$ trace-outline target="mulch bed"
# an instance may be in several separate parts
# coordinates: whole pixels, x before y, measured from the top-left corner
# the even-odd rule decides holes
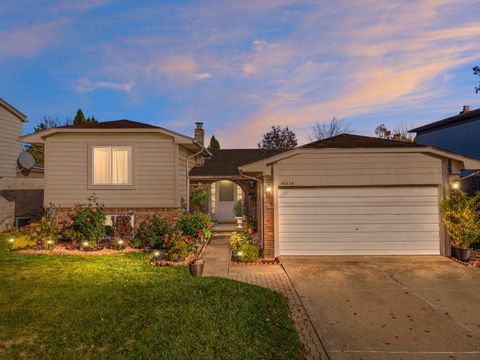
[[[465,266],[472,267],[480,267],[480,252],[478,251],[473,251],[472,254],[472,256],[469,262],[464,262],[452,256],[449,258]]]
[[[194,256],[195,255],[190,255],[184,259],[180,261],[170,261],[165,259],[164,255],[160,255],[152,260],[151,262],[150,260],[150,265],[157,266],[186,266],[193,260]]]
[[[142,249],[138,249],[127,247],[125,249],[121,250],[102,248],[104,249],[93,251],[85,251],[77,249],[68,249],[63,245],[56,245],[53,249],[49,250],[39,249],[40,250],[32,249],[16,250],[14,251],[19,253],[38,254],[51,254],[72,255],[95,256],[108,255],[124,253],[135,252],[142,252]]]
[[[278,257],[274,259],[259,259],[259,261],[255,262],[242,262],[238,261],[238,259],[232,252],[231,255],[231,265],[234,266],[249,266],[270,265],[278,265],[280,264],[280,260]]]

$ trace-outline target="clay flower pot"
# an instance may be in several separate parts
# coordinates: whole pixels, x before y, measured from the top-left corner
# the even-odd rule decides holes
[[[189,264],[189,269],[192,276],[202,276],[204,267],[204,261],[202,260],[197,260]]]

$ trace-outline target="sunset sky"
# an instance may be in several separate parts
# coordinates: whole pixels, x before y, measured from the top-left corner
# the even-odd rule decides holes
[[[357,134],[371,135],[378,124],[384,123],[389,127],[419,125],[457,114],[463,105],[480,107],[480,94],[475,94],[474,88],[478,83],[471,68],[480,62],[480,26],[478,2],[465,0],[386,1],[382,0],[338,1],[291,1],[287,0],[225,1],[128,1],[100,0],[70,1],[2,0],[0,4],[0,96],[26,114],[29,119],[24,132],[29,133],[43,116],[72,117],[78,107],[102,121],[124,118],[159,125],[191,136],[195,121],[204,121],[208,136],[214,132],[223,147],[253,147],[272,124],[287,125],[297,132],[299,143],[305,143],[312,123],[326,121],[334,117],[344,119]]]

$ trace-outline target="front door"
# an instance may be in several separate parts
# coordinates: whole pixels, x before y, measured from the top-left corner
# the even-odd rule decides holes
[[[217,221],[222,222],[231,222],[235,221],[233,209],[235,201],[236,196],[235,195],[236,185],[233,181],[223,180],[216,183],[216,206],[215,217]]]

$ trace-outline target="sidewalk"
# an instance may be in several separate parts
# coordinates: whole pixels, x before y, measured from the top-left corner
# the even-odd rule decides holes
[[[306,349],[308,359],[328,359],[328,356],[298,295],[282,265],[231,265],[230,260],[229,235],[214,235],[205,251],[203,256],[205,264],[203,276],[216,276],[223,277],[272,289],[283,295],[287,298],[295,326]]]

